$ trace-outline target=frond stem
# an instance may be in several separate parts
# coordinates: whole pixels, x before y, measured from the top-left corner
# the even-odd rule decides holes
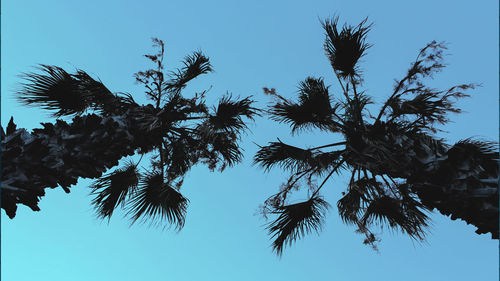
[[[312,199],[315,196],[324,185],[326,182],[331,176],[345,161],[343,158],[332,170],[323,181],[319,187],[314,191],[311,197]]]
[[[145,154],[141,154],[139,161],[134,165],[136,168],[137,168],[142,159],[144,155]]]
[[[334,69],[334,72],[336,76],[343,91],[343,93],[346,98],[348,103],[350,103],[350,99],[346,90],[346,89],[343,84],[337,72]]]
[[[389,102],[394,98],[401,88],[405,82],[409,79],[410,79],[411,75],[409,72],[398,84],[395,89],[395,90],[391,96],[390,97],[384,104],[380,111],[374,124],[375,124],[379,121],[388,105],[389,105]],[[422,50],[419,53],[417,57],[413,66],[412,67],[417,63],[422,53],[427,47]],[[406,91],[402,93],[400,94],[402,94],[406,92]]]
[[[190,120],[205,119],[209,117],[207,116],[196,116],[192,117],[186,117],[182,119],[184,120]]]
[[[353,78],[351,76],[350,81],[353,87],[353,90],[355,98],[358,99],[358,95],[356,87],[356,84]],[[362,112],[360,111],[355,113],[359,114],[358,115],[358,118],[361,123],[361,126],[365,127],[364,126],[364,122],[362,116]]]
[[[339,142],[326,145],[315,147],[307,149],[308,150],[312,150],[321,149],[323,148],[335,146],[347,144],[347,142],[345,141],[341,142]]]
[[[386,184],[388,188],[395,197],[396,198],[398,198],[398,196],[395,192],[390,183],[385,179],[384,175],[380,175],[383,180]]]
[[[291,187],[292,186],[301,178],[309,172],[315,168],[312,168],[299,172],[293,175],[298,176],[289,186]],[[297,175],[302,174],[299,176]]]

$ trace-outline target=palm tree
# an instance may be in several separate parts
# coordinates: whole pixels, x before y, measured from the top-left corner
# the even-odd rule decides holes
[[[432,41],[422,49],[404,77],[398,81],[393,92],[382,106],[375,117],[370,114],[367,107],[373,101],[362,89],[362,76],[357,63],[370,46],[366,41],[366,35],[371,28],[366,19],[356,26],[338,26],[338,17],[323,22],[326,37],[324,49],[339,83],[342,95],[332,96],[322,78],[309,77],[299,84],[298,101],[290,100],[276,93],[274,89],[264,88],[264,92],[276,99],[266,110],[272,120],[290,125],[292,133],[313,129],[339,134],[340,140],[317,147],[301,148],[287,144],[279,140],[259,149],[254,158],[255,162],[267,170],[278,165],[292,174],[281,187],[279,192],[266,200],[262,210],[265,215],[274,215],[275,219],[267,225],[268,233],[274,238],[273,247],[278,254],[282,254],[284,247],[309,232],[320,230],[328,205],[319,192],[334,174],[346,170],[350,173],[350,181],[342,197],[337,203],[339,214],[344,222],[356,226],[359,232],[365,235],[364,243],[375,247],[378,239],[372,231],[373,225],[385,226],[400,231],[419,241],[424,240],[429,219],[427,214],[434,209],[454,219],[459,218],[477,227],[477,233],[491,233],[493,238],[498,239],[499,230],[498,211],[498,148],[494,142],[466,139],[450,145],[436,136],[437,126],[448,123],[447,114],[461,112],[454,106],[455,100],[468,96],[465,91],[475,88],[474,84],[457,85],[444,90],[432,89],[424,84],[424,79],[430,77],[444,67],[442,59],[444,44]],[[305,186],[309,192],[305,201],[292,204],[289,199],[292,192]]]
[[[34,129],[31,134],[24,129],[18,129],[11,118],[5,133],[2,127],[2,207],[10,218],[14,218],[18,204],[23,204],[38,212],[38,202],[44,194],[44,189],[60,186],[67,192],[81,178],[98,178],[91,187],[94,197],[93,202],[100,217],[109,219],[118,206],[123,206],[133,222],[151,219],[151,223],[160,223],[166,220],[179,229],[183,227],[188,201],[180,192],[184,177],[193,165],[199,163],[206,164],[212,170],[218,169],[222,171],[225,167],[233,165],[242,159],[242,153],[238,143],[241,134],[246,128],[243,118],[253,119],[258,112],[250,98],[234,99],[228,94],[222,97],[217,105],[209,108],[205,103],[206,90],[187,98],[182,91],[188,82],[200,75],[213,71],[209,59],[199,51],[184,58],[182,68],[165,75],[163,62],[164,44],[161,40],[153,39],[154,46],[159,50],[156,54],[144,56],[155,64],[155,68],[135,73],[136,81],[145,86],[147,96],[154,104],[138,105],[130,94],[111,93],[100,81],[95,80],[80,69],[73,75],[56,66],[40,65],[41,73],[25,73],[26,82],[17,97],[26,105],[38,106],[55,111],[54,116],[59,117],[74,116],[71,123],[58,119],[55,124],[43,123],[43,129]],[[124,166],[104,175],[106,170],[118,165],[120,158],[136,154],[151,156],[149,168],[139,167],[139,162],[128,161]],[[93,113],[85,114],[90,109]]]

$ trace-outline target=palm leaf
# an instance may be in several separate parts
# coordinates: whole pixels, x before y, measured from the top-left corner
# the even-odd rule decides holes
[[[424,228],[428,226],[428,217],[422,210],[423,206],[417,202],[410,198],[400,199],[385,195],[372,199],[360,221],[365,226],[377,223],[383,224],[387,223],[391,228],[398,229],[407,234],[412,238],[416,240],[424,240],[425,234]]]
[[[271,169],[273,166],[278,165],[283,168],[288,169],[296,170],[303,169],[309,167],[313,159],[313,153],[309,150],[302,149],[294,146],[289,145],[280,141],[278,142],[271,142],[270,145],[263,147],[255,154],[254,159],[254,163],[259,164],[267,170]]]
[[[399,99],[402,95],[413,93],[419,93],[423,89],[425,89],[423,82],[423,78],[431,78],[436,73],[442,70],[445,66],[443,62],[443,53],[446,48],[445,43],[433,41],[420,50],[416,60],[411,65],[406,75],[396,83],[393,94],[389,97],[382,107],[376,119],[375,123],[379,122],[382,116],[386,114],[385,110],[391,105],[395,103],[397,104]],[[458,85],[458,86],[450,88],[451,91],[464,86],[472,88],[472,85]]]
[[[210,170],[216,169],[218,164],[220,163],[219,170],[224,170],[227,166],[231,166],[242,160],[243,155],[242,150],[238,144],[239,136],[237,132],[231,131],[217,130],[214,128],[212,123],[207,120],[206,121],[198,125],[195,131],[198,137],[199,142],[198,146],[204,163],[208,164]]]
[[[166,88],[174,92],[178,92],[186,86],[186,83],[199,76],[213,71],[212,67],[209,61],[209,58],[205,56],[199,51],[185,57],[183,63],[183,67],[172,74],[173,77]]]
[[[101,111],[101,113],[111,112],[120,105],[120,100],[105,87],[102,82],[94,80],[85,72],[78,69],[76,74],[70,74],[60,67],[45,65],[40,65],[39,68],[43,73],[42,74],[32,73],[26,73],[22,76],[27,82],[23,84],[22,90],[18,92],[18,99],[23,103],[27,105],[38,105],[45,109],[58,111],[53,115],[58,117],[75,114],[81,114],[90,107]]]
[[[385,192],[382,188],[382,184],[374,178],[363,177],[355,181],[351,181],[348,187],[348,193],[341,193],[344,195],[337,203],[339,214],[345,223],[358,224],[362,213],[367,203],[381,195]]]
[[[407,75],[402,81],[407,83],[406,86],[407,86],[418,81],[422,78],[431,77],[436,73],[442,70],[445,66],[443,63],[443,53],[447,48],[444,42],[432,41],[419,51],[417,58],[408,71]],[[396,88],[400,85],[398,84]]]
[[[169,141],[168,145],[165,145],[164,155],[164,159],[167,173],[166,176],[168,181],[174,180],[185,175],[193,165],[197,163],[199,159],[199,143],[197,140],[186,134],[184,134],[178,137],[171,137]]]
[[[370,30],[371,24],[366,26],[367,19],[364,20],[356,27],[344,25],[341,31],[339,31],[338,22],[338,17],[336,17],[331,20],[325,20],[322,24],[326,34],[326,38],[324,46],[327,56],[333,68],[341,77],[345,78],[350,77],[354,78],[359,76],[359,72],[356,66],[359,59],[364,55],[366,50],[371,46],[365,42],[366,33]]]
[[[149,104],[148,105],[140,107],[134,110],[133,115],[136,122],[142,130],[150,132],[155,131],[161,130],[163,123],[159,115],[160,110],[156,108],[153,105]]]
[[[92,194],[98,195],[93,199],[92,203],[97,210],[98,216],[102,218],[110,218],[116,208],[120,204],[124,205],[126,197],[134,192],[138,184],[140,176],[136,168],[136,166],[133,162],[129,162],[122,168],[120,168],[109,174],[104,176],[97,180],[91,186]]]
[[[270,107],[269,112],[273,120],[290,124],[293,132],[299,129],[315,127],[323,130],[340,131],[340,124],[334,121],[334,115],[337,105],[332,107],[331,101],[328,90],[321,78],[315,78],[309,77],[299,85],[299,102],[295,103],[288,100],[283,99],[274,105]]]
[[[58,110],[53,115],[58,117],[66,115],[78,114],[82,113],[90,106],[90,102],[86,93],[79,90],[79,81],[60,67],[45,65],[40,65],[39,69],[46,74],[26,73],[21,76],[28,82],[23,84],[22,90],[17,93],[20,101],[26,105],[36,105],[49,110]]]
[[[232,100],[232,95],[226,95],[220,99],[218,106],[215,108],[214,106],[214,113],[208,119],[209,124],[211,124],[214,130],[231,131],[237,133],[247,128],[247,127],[241,118],[244,116],[252,120],[253,120],[254,116],[258,114],[258,110],[250,105],[254,102],[248,97],[241,100]]]
[[[461,98],[470,96],[464,93],[464,90],[472,89],[477,85],[471,84],[464,84],[462,85],[455,86],[445,91],[437,91],[423,87],[413,89],[412,93],[415,97],[403,99],[399,95],[388,101],[389,106],[392,111],[388,118],[392,119],[409,117],[407,116],[409,115],[414,117],[410,126],[422,130],[427,129],[434,131],[434,123],[445,124],[450,120],[446,117],[448,113],[459,113],[462,111],[458,108],[454,107],[455,101]]]
[[[127,205],[128,210],[128,214],[132,216],[132,223],[134,223],[140,219],[144,220],[149,219],[152,224],[158,224],[166,220],[171,224],[175,225],[176,230],[180,230],[184,226],[186,213],[189,200],[184,197],[176,190],[168,184],[163,181],[163,175],[159,172],[150,172],[144,176],[132,198]]]
[[[295,204],[279,207],[274,212],[280,216],[274,221],[269,223],[267,226],[269,233],[273,238],[276,237],[272,245],[273,249],[277,252],[278,255],[281,255],[285,246],[290,244],[296,240],[313,231],[318,232],[321,228],[324,220],[324,216],[329,205],[326,201],[318,197],[313,197],[307,201]]]
[[[350,189],[347,193],[343,193],[344,196],[337,202],[338,211],[341,218],[344,222],[350,224],[354,224],[358,223],[360,214],[361,213],[362,195],[358,190],[354,189]]]
[[[216,133],[210,141],[210,151],[221,157],[224,163],[220,170],[223,170],[227,165],[232,166],[241,160],[243,156],[242,152],[237,142],[237,135],[229,133]]]
[[[94,79],[84,71],[80,70],[77,70],[77,73],[72,76],[78,81],[78,86],[79,90],[89,101],[94,109],[98,110],[102,114],[106,114],[113,113],[122,106],[122,103],[127,102],[131,104],[135,103],[131,95],[127,94],[122,98],[115,95],[108,89],[104,85],[101,81],[98,81]]]
[[[337,150],[339,151],[319,152],[314,153],[313,159],[311,161],[311,166],[314,166],[314,173],[320,175],[330,170],[332,167],[337,165],[344,159],[343,156],[345,154],[345,150]],[[345,168],[345,166],[341,166],[343,167],[338,168]]]
[[[343,115],[344,123],[348,124],[353,128],[364,123],[365,116],[366,106],[373,103],[370,97],[362,93],[358,93],[348,101],[341,104],[344,111]]]

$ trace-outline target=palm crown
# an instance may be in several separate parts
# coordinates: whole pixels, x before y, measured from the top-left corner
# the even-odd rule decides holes
[[[180,192],[184,177],[191,167],[199,163],[207,164],[211,170],[217,169],[221,170],[242,160],[242,151],[238,144],[241,134],[246,128],[244,118],[252,119],[259,111],[252,106],[251,98],[235,99],[228,94],[222,97],[216,106],[208,107],[205,102],[205,91],[186,97],[182,92],[190,80],[212,71],[212,67],[207,57],[198,51],[184,58],[182,69],[165,74],[163,61],[165,44],[159,39],[152,39],[158,53],[144,56],[155,64],[155,68],[135,73],[136,81],[145,86],[147,97],[152,100],[152,104],[138,105],[130,94],[113,94],[100,81],[96,81],[83,71],[79,70],[74,74],[69,74],[60,67],[41,65],[42,74],[30,73],[25,75],[26,83],[17,96],[21,102],[55,111],[56,117],[75,116],[70,124],[58,118],[55,124],[43,123],[44,129],[36,129],[31,133],[17,128],[12,119],[5,134],[2,127],[2,191],[2,206],[10,217],[15,217],[17,204],[24,204],[38,211],[38,201],[44,194],[44,188],[61,186],[68,192],[71,185],[75,184],[78,178],[98,178],[92,185],[93,202],[99,217],[109,219],[117,207],[123,206],[133,222],[140,220],[157,224],[167,221],[179,229],[184,225],[188,201]],[[130,160],[122,167],[104,175],[105,170],[117,165],[120,158],[139,153],[142,159],[134,163]],[[145,155],[150,156],[150,165],[141,170],[139,164]],[[83,115],[89,109],[95,113]]]
[[[267,170],[276,165],[292,173],[278,193],[270,197],[263,206],[263,213],[278,216],[266,226],[274,239],[273,248],[280,255],[285,247],[308,232],[320,229],[329,205],[320,195],[320,191],[334,174],[347,169],[351,176],[347,189],[337,204],[339,213],[344,223],[356,225],[359,232],[365,235],[364,243],[375,247],[378,239],[371,229],[375,225],[385,225],[401,231],[416,240],[423,240],[429,219],[427,213],[436,207],[443,214],[462,219],[478,227],[477,233],[492,233],[493,238],[498,238],[498,160],[497,145],[491,142],[467,139],[450,146],[433,134],[437,132],[436,126],[448,123],[447,113],[461,111],[453,105],[456,100],[468,96],[464,91],[475,88],[474,84],[457,85],[445,90],[438,90],[425,86],[424,79],[443,69],[442,56],[445,45],[433,41],[422,49],[404,77],[397,82],[393,92],[385,102],[376,116],[369,114],[366,106],[372,103],[370,96],[360,90],[362,78],[358,65],[359,60],[370,46],[366,42],[366,35],[371,27],[365,20],[356,26],[338,26],[338,18],[322,22],[326,35],[324,48],[341,88],[341,96],[333,96],[322,78],[309,77],[299,84],[298,101],[290,100],[276,93],[274,89],[264,88],[264,92],[277,99],[266,110],[272,120],[290,125],[293,134],[306,129],[317,129],[341,135],[345,140],[317,147],[301,148],[286,144],[279,140],[261,148],[254,157],[255,162]],[[290,204],[290,193],[302,186],[309,186],[308,200],[303,202]]]

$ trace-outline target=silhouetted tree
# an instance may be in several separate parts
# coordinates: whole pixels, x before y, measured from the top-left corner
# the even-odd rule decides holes
[[[183,227],[188,201],[180,192],[184,177],[193,165],[200,163],[207,164],[211,170],[217,169],[221,170],[242,160],[242,153],[238,143],[241,134],[246,128],[243,118],[253,119],[257,112],[250,98],[234,99],[228,94],[222,97],[216,106],[208,108],[204,99],[206,91],[187,97],[181,92],[187,83],[198,76],[213,71],[209,59],[198,51],[184,58],[183,67],[166,75],[163,62],[164,44],[161,40],[152,39],[158,53],[144,56],[155,64],[155,68],[135,73],[136,81],[145,86],[147,96],[154,104],[138,105],[130,94],[115,94],[80,69],[73,75],[56,66],[40,65],[41,74],[31,73],[25,74],[26,83],[17,96],[24,104],[55,110],[55,117],[74,116],[71,123],[58,119],[55,124],[43,123],[43,129],[34,129],[31,134],[24,129],[18,129],[11,118],[5,133],[2,127],[2,207],[11,219],[15,216],[18,203],[39,211],[38,201],[45,194],[44,189],[60,186],[68,193],[70,186],[76,184],[78,178],[98,178],[92,186],[93,202],[100,218],[110,218],[117,206],[124,206],[133,222],[149,218],[156,224],[166,220],[179,229]],[[139,162],[128,161],[124,166],[104,175],[105,171],[117,165],[120,158],[138,153],[142,156],[148,155],[152,165],[143,172],[139,172]],[[90,109],[95,113],[82,115]]]
[[[285,247],[308,232],[320,230],[328,205],[319,192],[334,174],[348,169],[351,176],[347,189],[336,205],[343,222],[356,226],[366,237],[363,243],[375,246],[378,239],[371,230],[374,225],[386,226],[401,231],[417,241],[423,240],[428,222],[428,212],[435,208],[453,219],[459,218],[477,227],[477,233],[491,233],[493,238],[498,239],[499,226],[498,207],[498,160],[497,143],[468,139],[460,141],[451,146],[436,136],[436,125],[445,125],[449,120],[446,114],[461,112],[454,105],[456,99],[468,96],[464,91],[475,88],[473,84],[457,85],[444,90],[437,90],[424,85],[424,79],[443,69],[442,56],[445,45],[433,41],[423,48],[402,79],[397,82],[393,92],[385,102],[376,116],[371,116],[366,106],[372,103],[370,96],[361,90],[362,76],[358,66],[359,60],[370,46],[366,41],[366,35],[371,28],[366,19],[356,26],[338,26],[338,17],[323,22],[326,37],[324,49],[340,85],[341,96],[331,95],[322,78],[309,77],[299,84],[299,95],[297,101],[290,100],[276,93],[274,89],[263,88],[265,92],[277,100],[266,110],[272,120],[290,125],[293,133],[309,129],[316,129],[339,134],[344,140],[316,147],[301,148],[286,144],[279,140],[261,148],[254,157],[255,162],[267,170],[276,166],[290,171],[291,175],[281,187],[279,192],[268,199],[263,206],[263,214],[277,217],[266,226],[274,240],[273,248],[280,255]],[[290,204],[290,192],[308,186],[308,199],[303,202]]]

